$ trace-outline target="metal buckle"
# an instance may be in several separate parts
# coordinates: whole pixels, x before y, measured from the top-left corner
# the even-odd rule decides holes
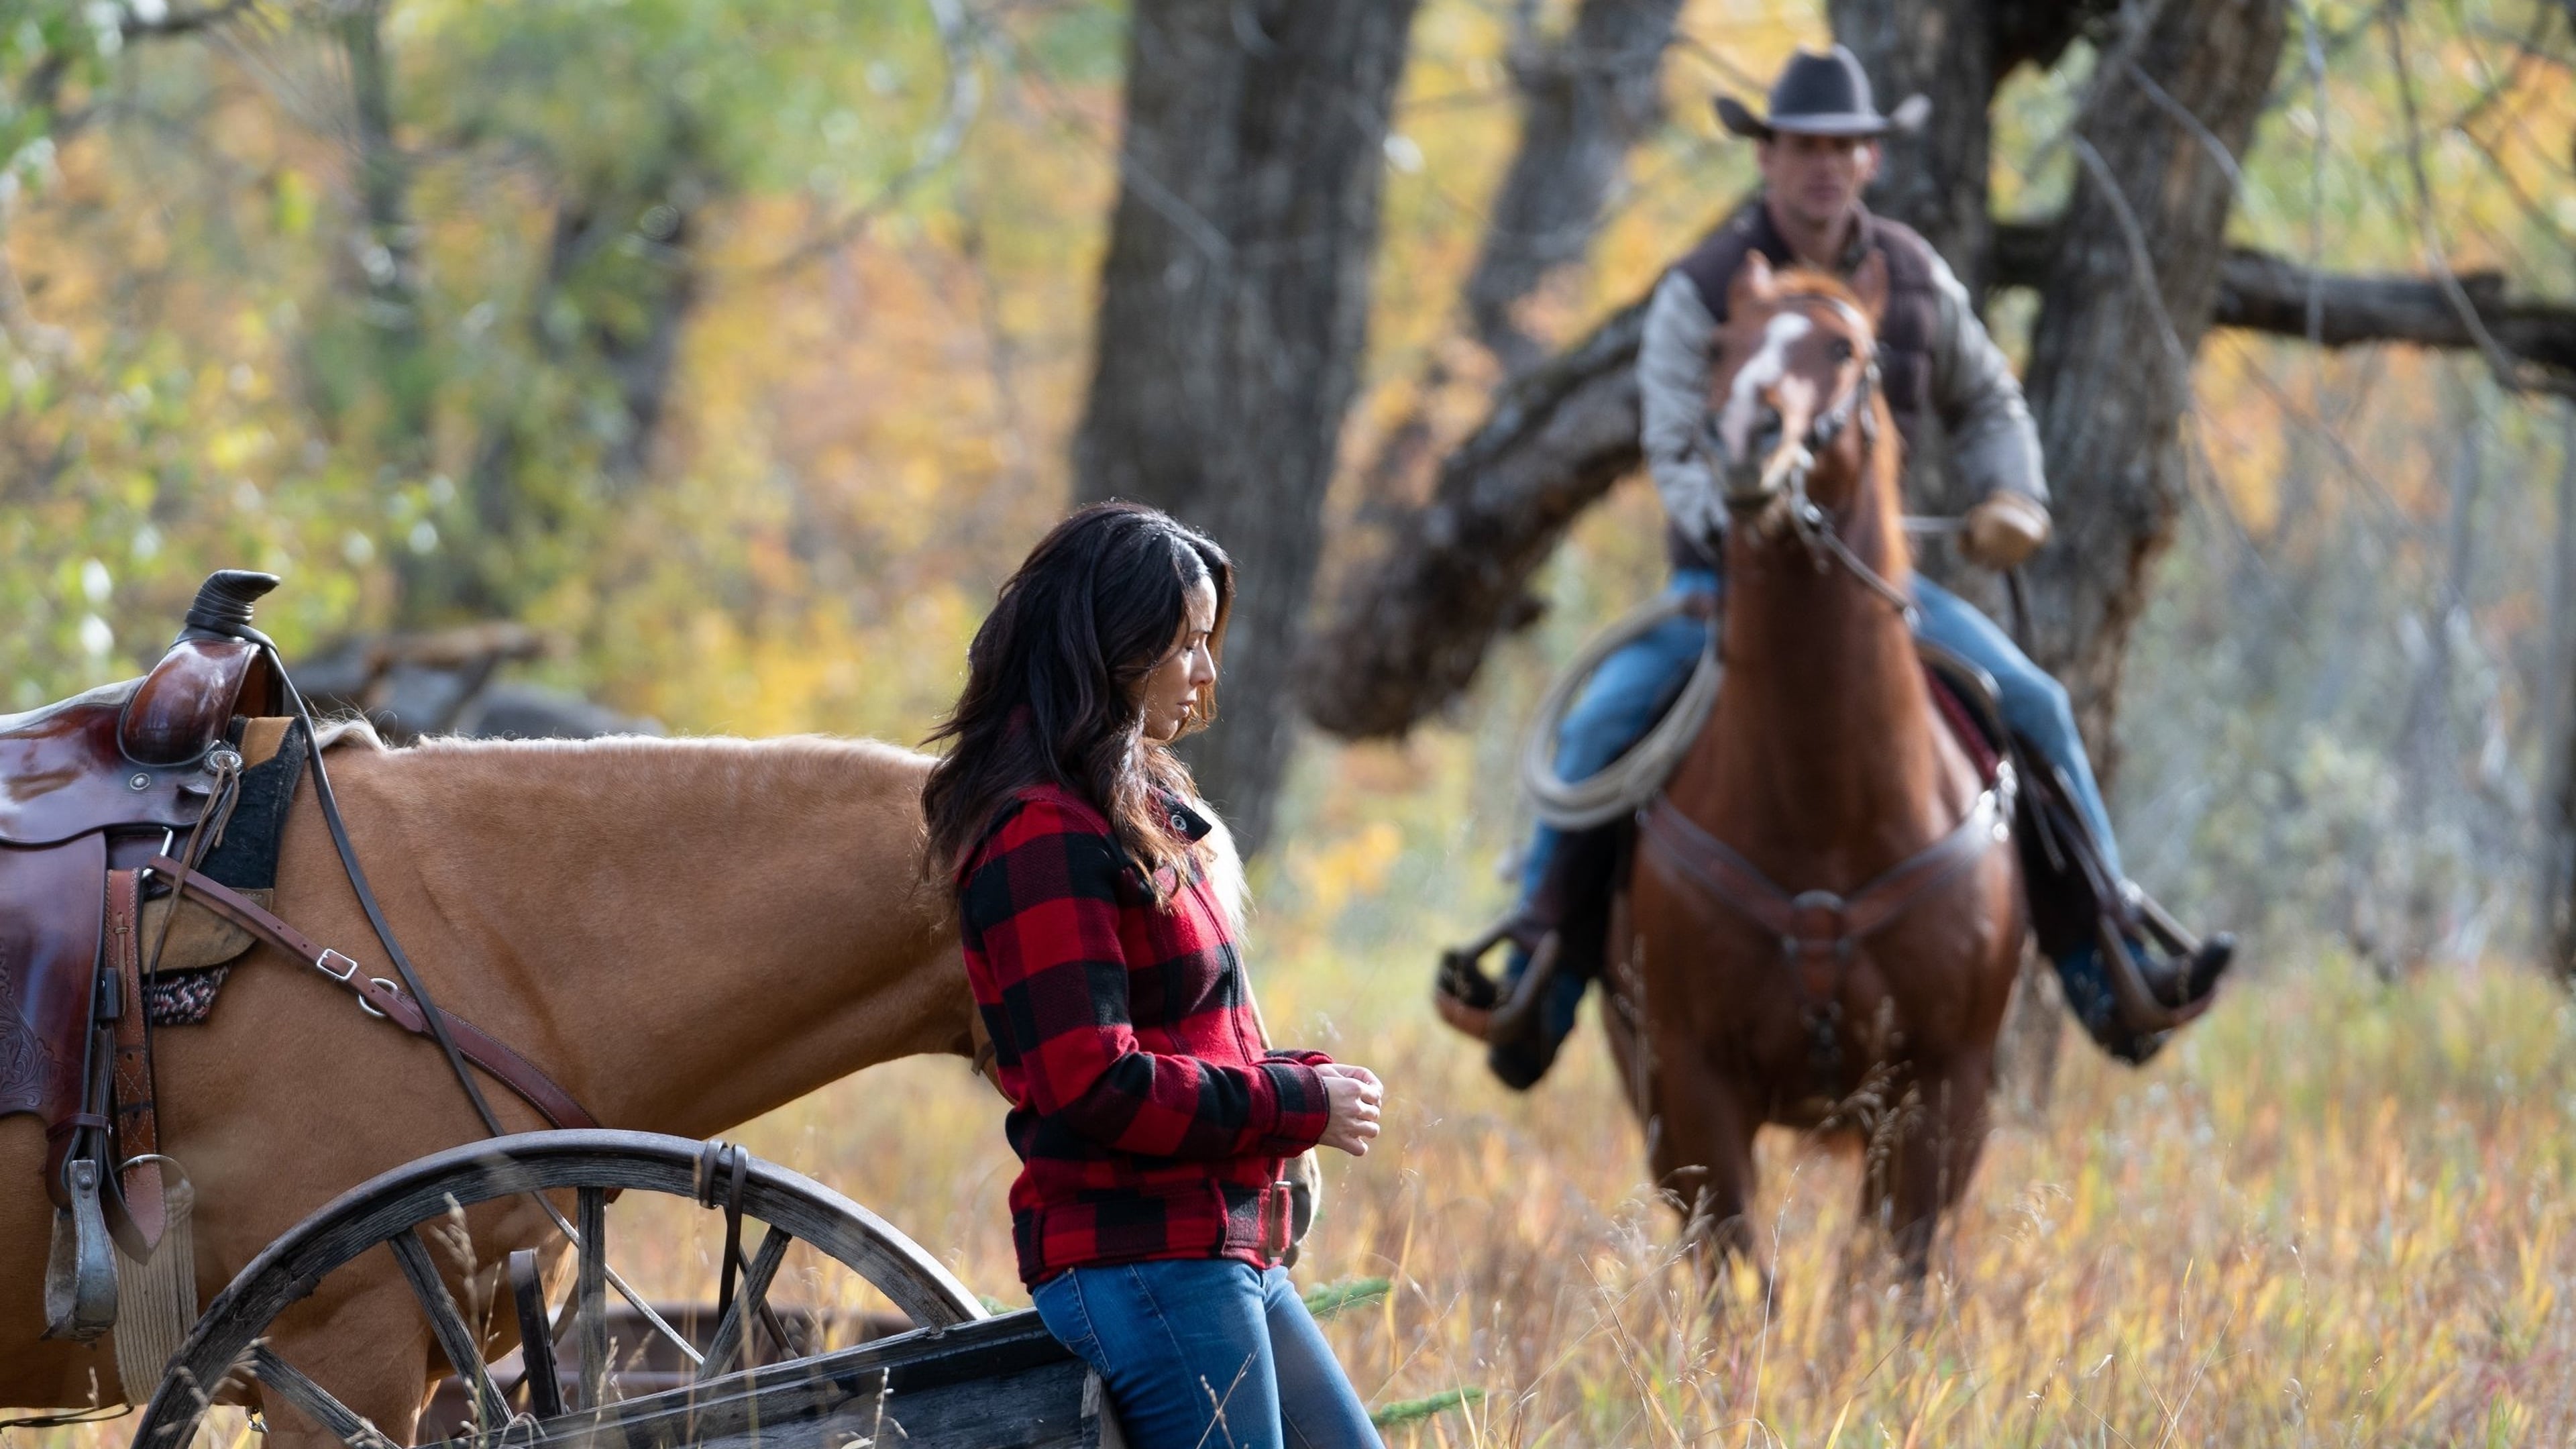
[[[362,992],[358,997],[357,1004],[362,1013],[378,1019],[387,1019],[387,1013],[373,1005]],[[379,977],[369,979],[370,983],[384,989],[389,995],[398,993],[399,989],[394,981]]]
[[[334,949],[325,948],[313,963],[318,971],[345,985],[352,984],[359,965],[352,959]],[[334,970],[332,963],[338,961],[346,969]]]

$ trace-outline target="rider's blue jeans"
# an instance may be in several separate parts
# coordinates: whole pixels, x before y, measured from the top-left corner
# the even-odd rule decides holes
[[[1034,1301],[1049,1331],[1102,1376],[1129,1445],[1142,1449],[1382,1449],[1381,1437],[1283,1268],[1260,1269],[1231,1259],[1194,1259],[1070,1269],[1036,1288]]]
[[[2125,878],[2110,820],[2061,684],[2026,658],[2006,633],[1972,605],[1918,574],[1912,581],[1919,634],[1984,668],[1996,681],[2006,723],[2073,783],[2076,800],[2115,879]],[[1571,709],[1560,731],[1556,767],[1561,779],[1582,779],[1600,770],[1641,739],[1705,648],[1706,625],[1699,619],[1681,615],[1608,656]],[[1520,871],[1524,900],[1535,893],[1560,842],[1560,832],[1541,825],[1533,839]],[[1715,594],[1722,586],[1716,573],[1686,568],[1673,573],[1668,594]]]

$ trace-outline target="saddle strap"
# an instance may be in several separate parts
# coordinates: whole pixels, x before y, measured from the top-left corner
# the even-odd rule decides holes
[[[194,896],[204,905],[357,995],[362,1007],[416,1035],[437,1040],[438,1033],[419,1002],[388,981],[364,976],[355,960],[335,950],[319,947],[288,923],[224,885],[188,869],[166,856],[157,856],[145,867]],[[436,1017],[463,1057],[512,1090],[557,1128],[588,1128],[600,1125],[561,1087],[527,1059],[460,1016],[441,1010]]]
[[[1641,834],[1655,859],[1676,868],[1711,896],[1780,938],[1784,952],[1794,958],[1840,957],[1859,941],[1893,924],[1921,900],[1981,856],[1995,839],[2012,785],[2008,777],[1981,794],[1961,822],[1939,840],[1880,874],[1847,897],[1819,890],[1794,895],[1772,881],[1744,857],[1680,811],[1667,796],[1660,796],[1641,816]]]
[[[108,873],[106,937],[110,968],[117,982],[119,1009],[114,1025],[113,1107],[117,1152],[124,1164],[116,1174],[124,1224],[133,1239],[124,1245],[137,1261],[147,1260],[165,1232],[166,1216],[160,1165],[148,1159],[159,1151],[154,1078],[142,990],[139,870],[113,870]]]

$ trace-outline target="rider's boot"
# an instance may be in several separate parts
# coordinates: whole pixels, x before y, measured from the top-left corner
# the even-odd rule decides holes
[[[2134,883],[2118,878],[2072,797],[2067,779],[2036,759],[2026,742],[2029,815],[2040,827],[2024,841],[2024,860],[2034,924],[2057,969],[2069,1009],[2104,1051],[2134,1065],[2154,1055],[2178,1024],[2207,1002],[2233,961],[2236,943],[2226,932],[2196,937]],[[2115,945],[2119,957],[2105,955]]]
[[[2118,994],[2108,979],[2101,946],[2088,943],[2054,960],[2068,1008],[2099,1046],[2115,1058],[2136,1066],[2151,1058],[2172,1035],[2172,1029],[2141,1029],[2130,1022],[2121,1008]],[[2216,933],[2178,954],[2161,954],[2138,936],[2125,933],[2119,938],[2147,990],[2165,1007],[2184,1008],[2209,998],[2232,960],[2236,942],[2228,933]]]
[[[1534,993],[1550,978],[1559,949],[1553,923],[1539,918],[1526,902],[1474,941],[1442,952],[1434,981],[1434,1006],[1442,1021],[1476,1041],[1494,1041],[1499,1018],[1505,1035],[1516,1032],[1530,1011]],[[1509,942],[1503,974],[1499,980],[1486,974],[1480,962],[1495,946]],[[1529,968],[1534,959],[1541,964],[1535,975]]]
[[[1583,995],[1599,968],[1609,889],[1624,857],[1625,824],[1568,834],[1552,856],[1534,893],[1476,941],[1442,954],[1433,999],[1442,1019],[1464,1033],[1489,1044],[1488,1066],[1506,1086],[1525,1091],[1544,1075],[1574,1024]],[[1510,945],[1500,981],[1486,976],[1479,962],[1496,944]]]
[[[1488,1065],[1499,1080],[1515,1090],[1527,1090],[1544,1075],[1573,1024],[1587,981],[1580,973],[1559,970],[1565,939],[1556,927],[1539,923],[1524,913],[1505,920],[1477,942],[1443,953],[1434,991],[1435,1007],[1444,1022],[1488,1045]],[[1495,944],[1509,942],[1503,973],[1498,980],[1485,975],[1478,959]],[[1535,930],[1535,945],[1521,944]]]

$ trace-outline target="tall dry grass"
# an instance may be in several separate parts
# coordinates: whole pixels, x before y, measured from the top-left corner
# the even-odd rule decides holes
[[[1283,1014],[1391,1079],[1390,1131],[1368,1160],[1331,1163],[1328,1209],[1300,1275],[1311,1284],[1385,1275],[1393,1293],[1328,1325],[1346,1365],[1373,1404],[1481,1387],[1484,1401],[1401,1432],[1395,1441],[1441,1446],[1724,1445],[2567,1443],[2576,1433],[2570,1114],[2576,1103],[2576,1017],[2545,981],[2502,968],[2387,985],[2332,960],[2232,991],[2212,1017],[2144,1072],[2116,1066],[2071,1039],[2054,1101],[2042,1115],[2000,1124],[1922,1300],[1908,1304],[1853,1221],[1857,1167],[1781,1134],[1765,1141],[1759,1236],[1776,1266],[1777,1300],[1766,1317],[1752,1275],[1738,1274],[1710,1301],[1673,1253],[1674,1221],[1643,1182],[1642,1144],[1591,1029],[1536,1094],[1509,1095],[1419,1005],[1419,958],[1283,965],[1300,998],[1335,1000],[1338,1028],[1308,1009]],[[745,1140],[865,1199],[934,1249],[980,1289],[1016,1305],[1001,1199],[1013,1166],[997,1140],[998,1104],[955,1063],[915,1061],[870,1072],[754,1127]]]

